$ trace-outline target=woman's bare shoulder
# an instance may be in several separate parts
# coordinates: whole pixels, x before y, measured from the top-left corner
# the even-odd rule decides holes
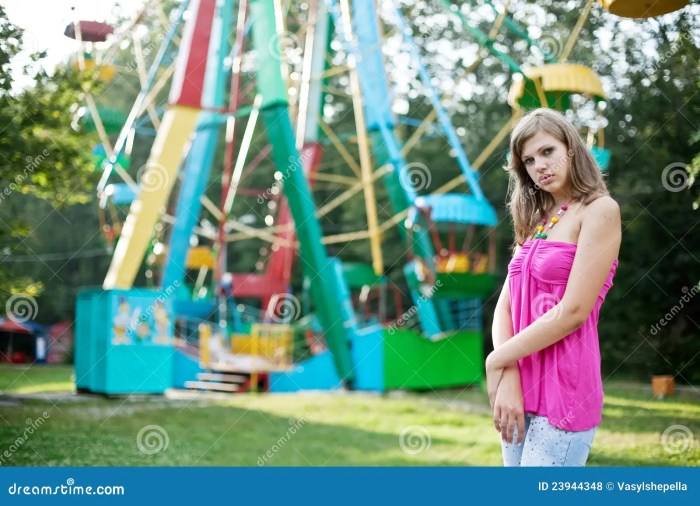
[[[587,226],[596,228],[600,233],[613,234],[617,234],[621,233],[621,214],[619,204],[611,197],[607,195],[598,198],[592,202],[582,210],[581,223],[582,228]]]
[[[584,208],[584,215],[590,215],[599,216],[603,215],[614,216],[620,216],[620,210],[619,205],[610,195],[606,195],[598,197]]]

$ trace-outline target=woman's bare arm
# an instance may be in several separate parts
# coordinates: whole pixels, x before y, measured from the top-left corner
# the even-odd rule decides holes
[[[506,368],[495,395],[490,400],[493,410],[495,428],[500,432],[502,439],[508,442],[512,442],[516,426],[518,430],[518,444],[522,441],[524,434],[524,408],[519,369],[516,364]],[[509,282],[508,276],[505,281],[495,308],[492,326],[492,338],[494,349],[498,348],[514,336],[510,303]]]

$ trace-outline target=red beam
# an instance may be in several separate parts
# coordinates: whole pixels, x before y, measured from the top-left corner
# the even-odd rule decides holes
[[[185,28],[180,47],[169,98],[169,102],[173,104],[201,108],[202,96],[211,31],[216,4],[216,0],[193,0],[189,11],[190,15]]]

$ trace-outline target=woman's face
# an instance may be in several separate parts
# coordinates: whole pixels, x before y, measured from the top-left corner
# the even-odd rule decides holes
[[[571,163],[571,157],[566,145],[548,133],[540,131],[525,142],[523,146],[521,159],[532,181],[540,188],[558,198],[566,198],[569,193],[569,174]]]

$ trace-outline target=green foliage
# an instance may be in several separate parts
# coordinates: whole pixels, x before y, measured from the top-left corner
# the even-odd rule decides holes
[[[700,70],[695,62],[699,48],[692,34],[697,31],[698,20],[682,14],[673,23],[646,22],[657,45],[658,58],[648,57],[640,48],[617,36],[620,49],[624,49],[627,71],[625,77],[629,82],[609,104],[607,130],[608,146],[613,152],[609,182],[611,192],[621,205],[623,221],[623,240],[615,283],[601,314],[600,333],[604,370],[644,378],[661,373],[676,375],[677,381],[695,383],[700,382],[700,369],[689,365],[700,349],[699,299],[693,296],[683,301],[687,292],[700,281],[700,264],[696,258],[700,247],[700,238],[693,230],[700,220],[692,208],[693,199],[681,170],[698,150],[698,142],[689,135],[700,112],[700,99],[696,86],[700,78]]]
[[[90,201],[87,189],[94,184],[91,154],[86,147],[91,145],[90,138],[72,128],[73,117],[89,76],[80,74],[68,68],[58,68],[51,77],[38,65],[44,54],[32,54],[32,62],[23,70],[33,84],[27,89],[13,90],[13,76],[10,71],[11,62],[22,48],[22,30],[8,22],[4,9],[0,6],[0,111],[0,205],[0,238],[4,254],[20,254],[29,251],[25,239],[33,232],[35,215],[26,220],[9,209],[27,204],[27,195],[39,198],[59,208],[72,203]],[[0,299],[19,292],[34,296],[42,290],[42,282],[4,267],[0,274]]]
[[[92,85],[88,75],[82,75],[68,67],[60,67],[50,76],[38,64],[44,55],[36,54],[31,57],[35,64],[25,68],[25,72],[32,81],[32,87],[17,91],[12,90],[13,79],[9,70],[11,61],[21,47],[22,30],[10,24],[5,15],[4,9],[0,6],[0,29],[6,42],[0,48],[0,122],[3,128],[3,134],[0,138],[0,183],[3,187],[3,200],[8,198],[11,193],[31,194],[57,205],[89,201],[86,191],[92,177],[92,161],[90,150],[84,147],[89,144],[89,138],[72,127],[73,118],[85,88]]]

